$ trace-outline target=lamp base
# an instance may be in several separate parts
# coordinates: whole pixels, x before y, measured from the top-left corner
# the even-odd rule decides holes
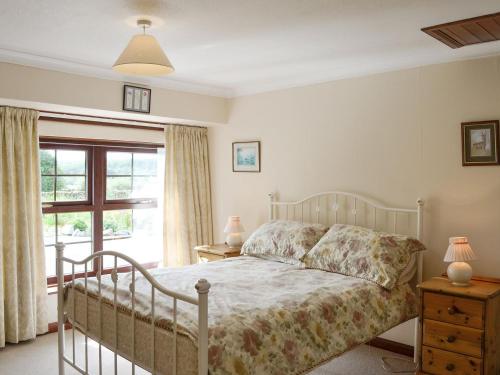
[[[472,276],[472,268],[468,263],[464,262],[452,262],[449,266],[447,270],[447,274],[450,281],[452,285],[457,286],[464,287],[470,285],[470,280]]]
[[[237,247],[241,245],[242,245],[242,238],[240,233],[228,233],[226,237],[226,244],[230,247]]]

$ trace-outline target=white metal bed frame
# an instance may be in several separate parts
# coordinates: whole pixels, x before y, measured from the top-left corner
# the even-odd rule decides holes
[[[56,249],[58,300],[58,359],[59,375],[65,375],[65,363],[83,375],[89,374],[88,341],[87,323],[88,319],[88,295],[87,291],[88,263],[98,259],[102,265],[104,256],[114,257],[114,266],[110,274],[113,284],[115,335],[114,346],[102,342],[102,316],[101,273],[97,271],[98,290],[99,322],[100,331],[97,340],[99,347],[99,375],[102,375],[102,349],[104,345],[114,353],[114,375],[118,373],[117,362],[118,332],[117,321],[117,283],[119,275],[117,270],[118,258],[130,265],[132,279],[130,288],[132,308],[131,320],[132,338],[130,359],[132,375],[138,365],[135,360],[135,275],[137,271],[143,275],[151,285],[151,327],[153,337],[151,355],[151,373],[156,375],[155,357],[155,293],[158,292],[173,299],[173,353],[172,374],[176,375],[177,365],[177,300],[198,306],[198,375],[208,375],[208,296],[210,285],[206,279],[200,279],[195,286],[198,294],[198,299],[175,292],[160,285],[147,270],[132,258],[115,251],[102,251],[94,253],[79,262],[64,256],[64,243],[56,243]],[[414,234],[418,240],[422,240],[423,202],[419,198],[416,209],[390,208],[370,199],[357,194],[338,191],[331,191],[311,195],[299,201],[281,202],[275,200],[275,194],[269,194],[269,220],[281,218],[311,222],[316,222],[331,225],[338,223],[352,224],[377,229],[387,229],[390,222],[394,233],[400,233],[405,231],[399,231],[401,224],[399,217],[405,215],[407,232],[411,227],[411,216],[416,216],[416,230]],[[78,327],[85,337],[85,356],[83,368],[75,362],[75,324],[72,325],[72,357],[66,356],[65,349],[64,279],[64,262],[72,265],[71,281],[75,282],[75,265],[84,265],[84,278],[86,305],[86,317],[85,326]],[[416,282],[422,282],[422,256],[420,252],[417,262]],[[414,362],[418,360],[419,336],[416,331]],[[416,330],[420,329],[418,322]]]
[[[198,299],[172,291],[159,284],[147,270],[132,258],[116,251],[102,251],[94,253],[81,261],[77,261],[64,257],[64,244],[59,242],[56,246],[56,252],[58,291],[58,361],[59,375],[65,375],[64,363],[66,363],[82,374],[90,374],[88,368],[88,340],[89,336],[87,331],[88,311],[88,293],[87,289],[88,269],[88,263],[99,257],[99,264],[103,264],[103,256],[110,256],[114,257],[114,265],[111,276],[114,285],[113,298],[115,330],[114,347],[106,347],[114,352],[114,375],[118,373],[117,359],[118,335],[117,283],[119,275],[117,271],[118,259],[122,259],[130,265],[131,269],[132,281],[130,287],[132,305],[131,322],[132,338],[130,359],[132,374],[135,374],[136,367],[135,354],[135,275],[137,270],[151,283],[151,326],[152,332],[151,373],[156,375],[155,358],[155,290],[173,299],[173,356],[172,373],[176,375],[177,365],[177,304],[178,300],[198,306],[198,375],[208,375],[208,293],[211,285],[204,279],[200,279],[195,285],[198,295]],[[85,337],[85,352],[84,369],[76,363],[75,348],[75,323],[72,324],[72,358],[65,356],[65,342],[64,327],[66,319],[64,312],[64,262],[70,263],[72,268],[71,281],[75,282],[75,265],[85,265],[84,280],[86,304],[86,317],[85,326],[80,329]],[[102,312],[101,273],[97,272],[98,287],[99,325],[100,329],[98,341],[99,349],[99,375],[102,375]],[[73,312],[75,307],[73,298]]]

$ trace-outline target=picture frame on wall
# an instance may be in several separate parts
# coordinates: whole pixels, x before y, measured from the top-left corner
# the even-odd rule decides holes
[[[462,143],[462,166],[499,165],[498,151],[499,137],[499,120],[489,120],[487,121],[467,122],[461,123]]]
[[[260,159],[260,141],[249,141],[247,142],[232,142],[233,164],[233,172],[261,172]]]
[[[124,85],[123,92],[123,110],[128,111],[134,112],[145,113],[149,114],[150,112],[151,93],[151,89],[129,85]]]

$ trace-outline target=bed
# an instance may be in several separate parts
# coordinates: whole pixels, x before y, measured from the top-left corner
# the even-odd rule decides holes
[[[76,364],[74,347],[66,353],[62,326],[67,319],[79,332],[97,343],[112,350],[116,354],[130,360],[133,374],[137,365],[155,374],[203,375],[250,374],[303,374],[360,344],[367,342],[393,327],[417,316],[417,302],[413,286],[421,277],[421,255],[415,260],[416,274],[411,282],[398,285],[390,291],[370,281],[354,277],[248,256],[174,269],[170,268],[146,271],[132,259],[115,252],[96,253],[81,262],[63,257],[64,245],[58,244],[58,270],[62,270],[63,263],[86,264],[97,257],[109,256],[127,261],[131,266],[131,272],[88,277],[63,284],[63,277],[59,274],[59,374],[64,374],[64,362],[84,374],[88,373],[88,357],[86,351],[84,364]],[[421,237],[422,205],[420,200],[416,209],[399,209],[389,208],[355,194],[329,191],[294,202],[278,202],[270,195],[269,214],[271,219],[279,218],[327,224],[347,223]]]

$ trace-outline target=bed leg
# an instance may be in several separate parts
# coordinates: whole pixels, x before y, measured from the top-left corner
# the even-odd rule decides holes
[[[198,325],[199,332],[198,337],[198,375],[208,375],[208,294],[210,287],[210,285],[206,279],[200,279],[195,287],[196,287],[198,294],[198,306],[199,310],[198,315],[199,320]]]
[[[65,345],[64,338],[64,307],[63,309],[64,299],[63,295],[64,291],[64,279],[63,258],[63,254],[65,245],[59,241],[55,246],[56,248],[56,267],[57,279],[58,301],[57,305],[58,313],[58,375],[65,375],[64,352]]]

